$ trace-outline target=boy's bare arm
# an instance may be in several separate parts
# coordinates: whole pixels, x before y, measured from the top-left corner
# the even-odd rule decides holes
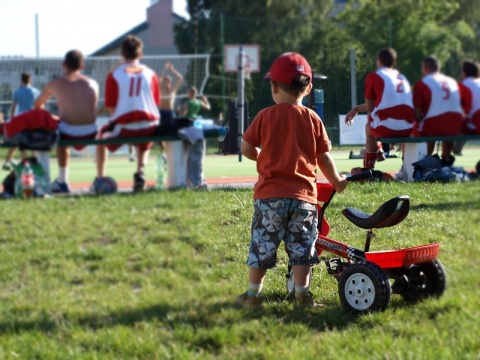
[[[329,182],[335,189],[340,194],[346,187],[348,183],[346,179],[343,175],[339,175],[335,164],[329,152],[327,152],[318,156],[317,160],[320,169],[325,176]]]
[[[259,149],[253,146],[244,140],[242,140],[241,147],[241,151],[244,156],[251,160],[256,161],[259,153]]]

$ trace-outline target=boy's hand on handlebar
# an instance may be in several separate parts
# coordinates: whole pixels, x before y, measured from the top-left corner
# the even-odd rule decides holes
[[[334,186],[336,192],[339,193],[343,192],[343,190],[347,187],[348,183],[348,182],[345,176],[344,175],[340,175],[340,181],[336,184]]]

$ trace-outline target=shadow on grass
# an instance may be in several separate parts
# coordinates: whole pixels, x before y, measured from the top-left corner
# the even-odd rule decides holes
[[[95,330],[119,326],[135,327],[138,323],[154,321],[159,322],[172,329],[186,325],[196,329],[203,329],[208,330],[219,326],[218,319],[222,319],[221,326],[227,329],[242,322],[247,323],[253,320],[275,318],[277,322],[287,325],[296,324],[302,324],[317,332],[329,331],[332,329],[341,330],[346,328],[353,323],[362,322],[362,328],[366,325],[361,316],[347,313],[336,301],[314,307],[304,308],[295,306],[291,299],[286,298],[285,293],[278,293],[269,293],[264,304],[261,308],[246,308],[233,302],[219,302],[208,305],[198,303],[185,306],[175,306],[167,303],[127,310],[123,310],[99,316],[91,315],[80,317],[69,315],[62,316],[58,314],[53,316],[45,314],[34,320],[17,320],[0,322],[0,334],[16,334],[33,331],[47,334],[77,327]],[[393,299],[387,311],[393,311],[403,308],[413,306],[403,301]],[[235,316],[224,317],[225,311],[232,311]],[[376,321],[371,321],[371,327],[376,326]]]

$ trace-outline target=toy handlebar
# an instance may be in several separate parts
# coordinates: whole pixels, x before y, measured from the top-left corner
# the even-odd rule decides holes
[[[346,179],[349,183],[350,182],[365,180],[371,179],[373,177],[373,173],[372,169],[368,169],[368,170],[362,172],[354,175],[347,176]]]

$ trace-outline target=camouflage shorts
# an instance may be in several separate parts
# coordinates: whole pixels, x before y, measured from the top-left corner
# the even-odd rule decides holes
[[[314,246],[317,236],[317,205],[294,199],[284,198],[273,198],[271,199],[255,199],[254,204],[254,212],[251,229],[251,241],[247,265],[257,268],[267,269],[275,267],[277,259],[277,251],[283,239],[289,259],[289,265],[307,265],[319,263],[317,252]]]

